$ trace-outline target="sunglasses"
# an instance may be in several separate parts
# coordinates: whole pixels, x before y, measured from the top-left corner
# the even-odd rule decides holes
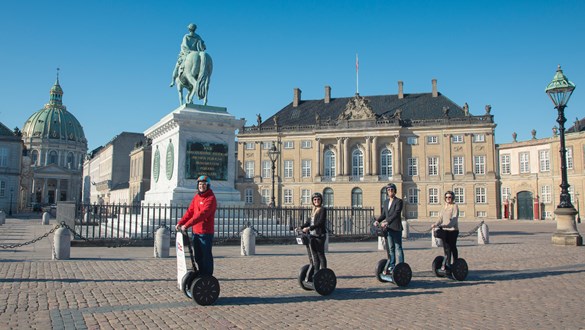
[[[450,196],[445,196],[446,199],[451,199],[454,197]]]

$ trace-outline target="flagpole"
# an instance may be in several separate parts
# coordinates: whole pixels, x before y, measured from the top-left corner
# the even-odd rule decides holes
[[[359,62],[358,55],[356,52],[356,94],[359,94]]]

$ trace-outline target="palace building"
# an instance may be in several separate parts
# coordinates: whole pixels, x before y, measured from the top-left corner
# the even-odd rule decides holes
[[[302,100],[300,89],[294,88],[293,101],[263,122],[258,114],[257,125],[244,127],[237,136],[239,169],[235,185],[248,205],[269,205],[274,197],[276,206],[285,207],[310,206],[313,192],[322,192],[326,206],[359,208],[371,207],[378,211],[385,196],[384,186],[391,182],[398,186],[397,195],[404,198],[406,218],[433,218],[438,216],[442,207],[444,192],[454,190],[462,218],[497,218],[500,212],[500,197],[496,169],[497,165],[494,132],[496,126],[489,104],[482,115],[472,115],[467,104],[460,106],[437,91],[437,81],[433,78],[431,93],[408,94],[403,92],[403,82],[398,81],[398,94],[333,98],[330,87],[326,85],[324,98],[319,100]],[[275,183],[273,193],[273,166]]]

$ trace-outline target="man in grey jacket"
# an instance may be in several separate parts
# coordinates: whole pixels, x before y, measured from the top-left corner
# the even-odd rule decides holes
[[[396,196],[397,189],[395,184],[391,183],[386,186],[386,190],[388,197],[383,203],[383,206],[381,216],[374,222],[374,226],[380,226],[384,229],[389,255],[389,259],[385,269],[384,274],[391,274],[396,262],[400,263],[404,263],[404,256],[402,246],[402,229],[403,231],[401,216],[403,205],[403,201]]]

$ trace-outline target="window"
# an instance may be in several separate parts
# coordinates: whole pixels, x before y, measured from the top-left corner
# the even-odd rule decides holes
[[[520,168],[520,173],[530,173],[529,154],[528,152],[523,152],[519,154]]]
[[[438,175],[439,167],[438,169],[439,164],[439,160],[438,157],[429,157],[427,158],[428,164],[428,175],[431,176],[436,176]]]
[[[458,204],[461,204],[465,203],[465,189],[461,187],[455,187],[453,193],[454,191],[455,197],[454,202]]]
[[[501,174],[510,174],[510,155],[508,154],[504,154],[500,156],[500,168]]]
[[[305,149],[309,149],[312,148],[312,141],[310,140],[303,140],[301,146],[301,148]]]
[[[69,152],[67,156],[66,165],[66,167],[71,169],[75,169],[74,157],[73,153]]]
[[[307,204],[311,204],[311,191],[308,189],[302,189],[301,192],[301,204],[305,205]]]
[[[552,219],[553,217],[553,212],[549,211],[544,211],[544,215],[545,219]]]
[[[465,216],[465,211],[459,211],[459,218],[464,218]]]
[[[359,188],[354,188],[351,193],[351,202],[352,208],[362,208],[363,206],[363,201],[362,190]]]
[[[474,170],[475,174],[482,175],[484,175],[486,170],[486,156],[474,156]]]
[[[570,148],[566,148],[566,161],[567,169],[573,169],[573,153],[572,151],[573,149],[569,147]]]
[[[408,175],[411,176],[417,176],[418,174],[418,158],[408,158]]]
[[[245,191],[245,203],[248,204],[253,204],[253,189],[251,188],[246,188]]]
[[[58,155],[56,151],[50,151],[49,155],[48,164],[57,164],[58,159]]]
[[[293,178],[293,164],[294,164],[293,160],[285,160],[284,163],[284,177],[287,178]]]
[[[249,179],[254,177],[254,161],[246,161],[245,164],[245,178],[247,178]]]
[[[418,138],[414,136],[411,136],[407,137],[407,144],[410,145],[417,145],[418,143]]]
[[[333,207],[334,205],[334,193],[332,189],[330,188],[325,188],[323,192],[323,206],[328,207]]]
[[[462,156],[457,156],[453,157],[453,174],[456,175],[463,175],[464,173],[464,157]]]
[[[262,161],[262,178],[270,178],[271,176],[271,161],[267,160],[263,160],[265,161]]]
[[[551,196],[552,189],[551,186],[546,185],[541,187],[541,200],[539,200],[543,203],[551,203],[552,199],[551,198],[552,194]]]
[[[486,197],[486,188],[484,187],[476,187],[475,190],[475,203],[478,204],[484,204],[487,202]]]
[[[436,188],[429,188],[428,191],[428,203],[431,204],[439,204],[439,190]]]
[[[262,149],[267,150],[268,150],[272,149],[273,143],[274,142],[270,141],[268,142],[263,142],[262,145]]]
[[[261,192],[262,199],[262,203],[268,205],[270,202],[270,190],[268,189],[262,189]]]
[[[418,204],[418,189],[414,188],[408,188],[408,203],[411,204]]]
[[[0,167],[7,167],[8,165],[8,148],[0,148]]]
[[[539,162],[540,172],[546,172],[550,171],[550,159],[549,150],[540,150],[539,153]]]
[[[4,181],[0,181],[0,197],[5,197],[6,191],[6,182]]]
[[[359,149],[355,149],[352,153],[352,176],[355,177],[363,177],[364,173],[364,169],[363,154],[361,150]]]
[[[245,145],[245,149],[248,150],[254,150],[255,148],[255,143],[253,142],[246,142]]]
[[[434,218],[435,218],[439,216],[439,212],[437,211],[429,211],[429,217]]]
[[[408,214],[408,218],[414,219],[418,218],[418,211],[408,211],[407,214]]]
[[[292,189],[284,189],[284,204],[292,204],[293,202],[293,193]]]
[[[501,198],[502,196],[502,202],[506,201],[506,200],[510,201],[511,199],[511,188],[509,187],[502,187],[502,193]]]
[[[438,137],[436,136],[427,136],[427,144],[438,144]]]
[[[331,149],[327,149],[324,154],[324,176],[327,177],[335,177],[336,173],[336,158],[335,154]]]
[[[39,154],[37,150],[33,150],[31,156],[32,156],[31,158],[33,167],[34,166],[39,165],[38,162],[38,156]]]
[[[393,160],[392,151],[388,149],[383,149],[380,155],[380,175],[388,177],[392,177],[393,173]]]
[[[311,175],[311,160],[302,160],[302,177],[305,178],[310,177]]]
[[[294,141],[284,141],[284,149],[293,149],[294,147]]]
[[[473,137],[473,142],[485,142],[485,134],[474,134]]]
[[[477,211],[476,213],[476,217],[480,218],[484,218],[487,217],[487,212],[485,211]]]
[[[452,138],[452,143],[461,143],[465,142],[463,140],[463,135],[453,135]]]

